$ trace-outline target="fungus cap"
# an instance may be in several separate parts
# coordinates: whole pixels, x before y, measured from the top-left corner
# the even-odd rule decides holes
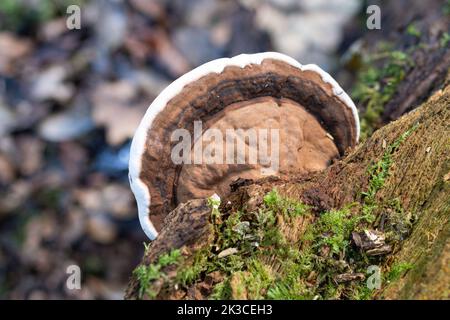
[[[324,169],[335,158],[356,145],[359,138],[359,120],[356,107],[350,98],[330,75],[314,64],[303,65],[292,58],[275,52],[243,54],[230,58],[221,58],[202,65],[180,77],[163,90],[148,108],[134,136],[131,147],[129,166],[130,185],[136,198],[141,226],[150,239],[155,239],[167,213],[179,203],[191,198],[199,198],[209,196],[217,192],[221,196],[226,195],[230,182],[237,178],[257,178],[263,171],[260,164],[175,164],[170,157],[175,142],[170,139],[175,129],[185,129],[194,136],[195,121],[202,121],[202,132],[211,127],[223,132],[230,128],[274,128],[280,130],[280,163],[277,172],[271,172],[280,175],[291,172],[309,172]],[[194,137],[192,148],[204,140]],[[250,152],[251,147],[246,140],[246,151]]]

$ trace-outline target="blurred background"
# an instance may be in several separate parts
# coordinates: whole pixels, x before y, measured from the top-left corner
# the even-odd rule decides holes
[[[121,299],[130,274],[142,256],[146,239],[139,225],[134,198],[129,188],[127,173],[130,141],[145,110],[162,89],[179,76],[202,63],[221,57],[247,53],[274,50],[290,55],[303,63],[316,63],[336,77],[346,90],[352,89],[354,74],[342,68],[343,59],[356,39],[370,31],[365,27],[367,2],[357,0],[100,0],[0,0],[0,299]],[[66,267],[73,264],[80,266],[82,273],[82,290],[68,290],[66,286]],[[68,6],[73,4],[81,7],[81,30],[69,30],[66,25]]]

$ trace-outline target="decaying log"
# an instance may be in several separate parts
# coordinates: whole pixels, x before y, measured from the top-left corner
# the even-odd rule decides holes
[[[449,298],[450,218],[450,87],[447,79],[444,89],[437,91],[421,106],[397,120],[376,131],[371,137],[345,157],[322,172],[301,176],[294,176],[287,180],[272,178],[240,184],[228,199],[222,199],[221,211],[230,212],[243,209],[254,210],[261,206],[263,196],[274,188],[281,194],[308,204],[318,212],[333,208],[338,209],[349,203],[363,201],[361,194],[369,186],[368,168],[383,157],[386,146],[392,144],[400,136],[411,128],[415,128],[407,139],[392,155],[392,162],[388,176],[383,186],[376,194],[376,201],[382,203],[394,198],[398,200],[405,214],[413,216],[415,221],[409,233],[387,254],[384,264],[386,270],[397,261],[413,264],[414,268],[405,273],[402,278],[394,283],[386,283],[375,297],[388,299],[415,298],[439,299]],[[158,238],[150,245],[142,262],[143,266],[156,262],[161,253],[180,248],[184,258],[182,263],[191,263],[195,253],[211,244],[214,236],[214,228],[211,218],[211,210],[205,200],[193,200],[180,206],[170,213]],[[209,274],[199,286],[190,288],[187,292],[174,287],[170,292],[160,292],[156,298],[196,299],[204,297],[219,280]],[[127,299],[138,299],[138,281],[133,274],[126,295]],[[382,229],[381,223],[379,218],[373,225],[373,229]],[[342,276],[342,281],[351,281],[354,277]],[[354,276],[360,279],[361,275]]]

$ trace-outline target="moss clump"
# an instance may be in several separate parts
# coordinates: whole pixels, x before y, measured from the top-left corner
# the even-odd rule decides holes
[[[270,210],[273,212],[281,212],[285,216],[290,216],[295,217],[303,215],[307,213],[310,208],[306,205],[297,201],[287,198],[281,197],[278,193],[276,189],[274,189],[265,196],[264,197],[264,203],[268,210]]]
[[[393,264],[390,269],[390,270],[386,276],[386,281],[391,282],[395,281],[399,279],[408,271],[412,269],[413,269],[414,265],[410,263],[404,262],[400,262]]]
[[[407,25],[406,33],[411,36],[419,38],[421,37],[421,33],[420,31],[414,23]]]
[[[350,234],[360,219],[351,212],[352,205],[340,210],[333,210],[316,217],[307,205],[291,199],[282,197],[275,189],[264,196],[262,206],[255,212],[233,212],[226,218],[213,209],[212,220],[216,222],[216,239],[210,250],[203,250],[195,255],[192,264],[177,270],[177,281],[186,287],[199,281],[208,273],[218,271],[224,276],[224,280],[215,286],[209,299],[324,299],[350,297],[354,289],[354,285],[335,284],[334,277],[348,268],[346,258],[353,259],[358,255],[350,246]],[[219,252],[234,247],[238,253],[219,258]],[[218,207],[218,202],[211,205]],[[354,264],[353,268],[360,268]]]
[[[450,42],[450,34],[448,32],[444,32],[441,37],[440,40],[440,46],[443,48],[447,48],[447,47]]]
[[[342,210],[334,210],[322,214],[314,226],[316,234],[323,234],[315,246],[325,246],[329,247],[332,253],[337,254],[341,253],[348,247],[349,243],[350,234],[354,229],[360,218],[356,216],[352,218],[350,210],[346,208]]]
[[[230,278],[226,278],[225,280],[218,284],[213,288],[213,291],[209,298],[209,299],[216,300],[227,300],[231,299],[232,295],[232,291],[230,282]]]
[[[143,264],[136,268],[133,273],[139,281],[139,298],[142,299],[145,294],[152,298],[156,297],[157,293],[151,290],[151,285],[153,281],[162,278],[166,278],[163,268],[171,265],[178,264],[181,258],[181,254],[180,250],[176,249],[172,250],[168,253],[161,255],[156,263],[148,265]]]
[[[187,286],[191,284],[200,277],[203,271],[205,271],[207,267],[207,262],[208,252],[204,251],[205,250],[200,250],[195,253],[192,260],[192,263],[188,265],[177,271],[176,282],[184,286]]]

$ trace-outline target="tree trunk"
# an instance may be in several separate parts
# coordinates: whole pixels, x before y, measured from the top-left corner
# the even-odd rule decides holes
[[[287,180],[270,178],[255,182],[243,181],[228,199],[222,199],[219,217],[206,200],[193,200],[178,207],[170,213],[158,238],[150,245],[141,264],[143,271],[150,265],[159,267],[160,272],[146,283],[144,278],[137,271],[132,276],[126,294],[126,299],[151,298],[201,299],[210,297],[215,287],[227,281],[230,291],[229,298],[253,298],[245,289],[240,291],[232,284],[239,281],[239,277],[213,266],[203,268],[187,283],[179,275],[192,267],[200,266],[198,259],[216,259],[219,254],[240,255],[242,250],[224,252],[225,247],[220,247],[223,229],[217,227],[232,217],[234,212],[255,212],[268,209],[263,197],[275,187],[283,197],[294,199],[308,205],[313,215],[304,217],[288,227],[289,233],[284,233],[287,243],[307,241],[301,238],[305,231],[326,212],[343,208],[353,203],[352,216],[364,215],[364,208],[372,205],[375,221],[363,224],[363,229],[384,232],[396,229],[400,234],[400,239],[386,240],[392,251],[369,262],[380,267],[382,273],[392,275],[389,283],[384,276],[381,288],[372,290],[367,297],[395,299],[410,298],[440,299],[449,297],[450,274],[449,270],[450,244],[449,240],[450,184],[450,87],[447,79],[444,89],[437,92],[417,109],[380,129],[370,138],[341,160],[335,163],[324,171],[304,176],[291,177]],[[366,275],[341,273],[335,286],[343,292]],[[384,182],[373,190],[374,180],[373,176],[385,169],[373,169],[375,164],[381,164],[387,161],[388,165]],[[172,264],[161,263],[160,255],[181,248],[181,258]],[[329,275],[332,267],[328,264],[323,270],[318,270],[311,276],[318,284],[321,274]],[[327,259],[352,263],[346,256],[335,257],[325,252]],[[273,269],[274,264],[256,253],[255,257]],[[286,228],[281,214],[277,213],[277,227]],[[266,288],[255,297],[267,297]],[[401,225],[402,218],[407,230],[398,230]],[[348,298],[348,294],[340,294],[337,298]],[[262,247],[255,248],[256,252],[266,250]],[[356,250],[353,242],[348,250]],[[304,248],[303,244],[298,247],[299,253]],[[372,189],[372,200],[367,198]],[[340,285],[339,280],[348,281]],[[255,223],[249,218],[249,224]],[[244,273],[247,266],[243,266]]]
[[[374,60],[372,70],[383,70],[375,83],[363,83],[365,89],[375,87],[379,95],[367,96],[372,90],[361,91],[366,95],[358,97],[363,122],[369,125],[368,138],[354,150],[322,172],[285,179],[272,177],[256,181],[241,180],[232,185],[232,193],[216,210],[212,201],[197,199],[180,205],[167,216],[164,226],[157,239],[150,244],[141,263],[131,276],[125,299],[197,299],[220,298],[255,299],[265,298],[382,299],[449,299],[450,267],[450,79],[449,18],[440,1],[400,1],[381,2],[383,17],[382,30],[368,33],[363,37],[369,56],[383,55],[376,43],[383,41],[391,44],[388,53],[394,50],[405,53],[408,58]],[[376,121],[372,124],[367,109],[369,103],[375,104]],[[372,282],[371,267],[376,266],[380,272],[379,282]],[[259,218],[273,215],[275,220],[261,224]],[[393,89],[391,80],[398,81]],[[408,14],[404,14],[404,7],[408,7]]]

